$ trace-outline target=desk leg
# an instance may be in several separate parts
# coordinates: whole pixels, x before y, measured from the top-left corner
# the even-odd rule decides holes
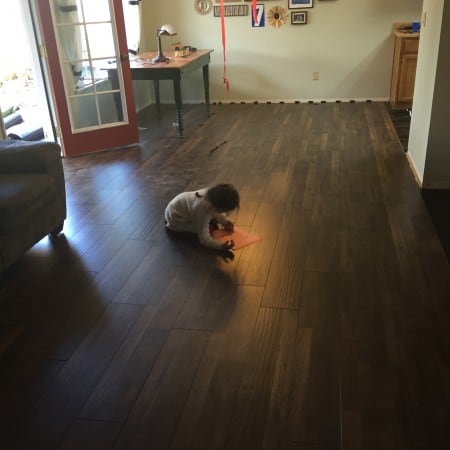
[[[175,79],[173,82],[176,107],[176,122],[178,126],[178,135],[181,139],[183,137],[183,133],[184,129],[183,130],[182,109],[182,103],[181,88],[180,79]]]
[[[160,91],[159,80],[153,80],[154,91],[156,104],[157,106],[157,110],[159,113],[160,109]]]
[[[205,94],[205,98],[206,108],[208,115],[210,114],[210,107],[209,86],[209,64],[205,64],[202,69],[203,75],[203,81]]]

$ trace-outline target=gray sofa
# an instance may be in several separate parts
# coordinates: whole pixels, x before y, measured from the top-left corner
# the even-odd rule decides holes
[[[8,140],[0,140],[0,272],[7,268],[36,243],[48,234],[55,237],[62,231],[66,213],[65,181],[60,148],[59,144],[48,142],[31,142]]]

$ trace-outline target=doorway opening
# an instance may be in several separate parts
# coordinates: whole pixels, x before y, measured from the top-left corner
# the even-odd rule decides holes
[[[27,0],[22,0],[11,2],[2,2],[0,18],[0,41],[9,44],[0,46],[0,59],[2,63],[0,67],[0,105],[6,136],[10,139],[31,141],[48,140],[52,141],[56,140],[51,112],[42,73],[32,18],[29,4]]]

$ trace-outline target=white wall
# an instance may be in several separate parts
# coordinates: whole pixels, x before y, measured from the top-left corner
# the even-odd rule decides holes
[[[450,141],[449,124],[450,102],[450,66],[449,62],[450,48],[450,5],[448,1],[444,3],[442,19],[442,26],[440,40],[438,46],[439,50],[437,64],[434,95],[433,98],[428,143],[426,153],[426,159],[423,183],[423,187],[439,188],[450,189]]]
[[[434,91],[437,61],[441,29],[442,13],[444,0],[424,0],[423,9],[423,13],[425,20],[425,25],[422,21],[416,77],[415,90],[408,147],[409,158],[412,163],[417,177],[420,183],[422,183],[425,163],[432,106]]]
[[[450,24],[450,5],[442,0],[424,0],[423,11],[425,22],[422,26],[419,48],[418,61],[411,125],[408,148],[409,157],[420,184],[425,188],[450,188],[450,137],[448,127],[450,92],[448,81],[450,77],[450,66],[447,61],[450,53],[450,28],[443,24]]]
[[[156,50],[155,29],[163,23],[171,23],[178,31],[178,36],[163,38],[163,49],[171,49],[171,43],[181,40],[185,44],[200,48],[214,48],[210,70],[210,92],[212,101],[239,101],[270,100],[274,101],[355,99],[360,100],[387,100],[389,96],[393,50],[392,24],[396,22],[420,20],[423,0],[353,0],[315,1],[314,7],[308,10],[309,16],[307,25],[291,25],[287,0],[264,2],[266,10],[275,5],[285,7],[289,15],[287,24],[277,30],[266,22],[265,28],[251,28],[251,16],[226,18],[227,48],[227,74],[232,86],[228,95],[223,82],[223,57],[221,39],[220,19],[210,14],[203,16],[194,10],[194,0],[166,0],[162,1],[147,1],[142,4],[144,28],[142,50]],[[185,102],[198,102],[203,100],[200,72],[188,76],[183,82],[183,97]],[[162,101],[173,102],[173,94],[168,85],[162,95]],[[311,74],[317,70],[320,74],[320,79],[313,82]],[[237,0],[231,4],[252,4]],[[213,0],[213,5],[219,5]]]

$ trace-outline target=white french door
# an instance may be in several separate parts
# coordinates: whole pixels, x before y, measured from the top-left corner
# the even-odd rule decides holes
[[[73,156],[139,142],[132,84],[125,33],[122,0],[36,0],[42,35],[45,45],[50,81],[60,129],[63,151],[66,156]],[[114,72],[114,84],[110,78]]]

